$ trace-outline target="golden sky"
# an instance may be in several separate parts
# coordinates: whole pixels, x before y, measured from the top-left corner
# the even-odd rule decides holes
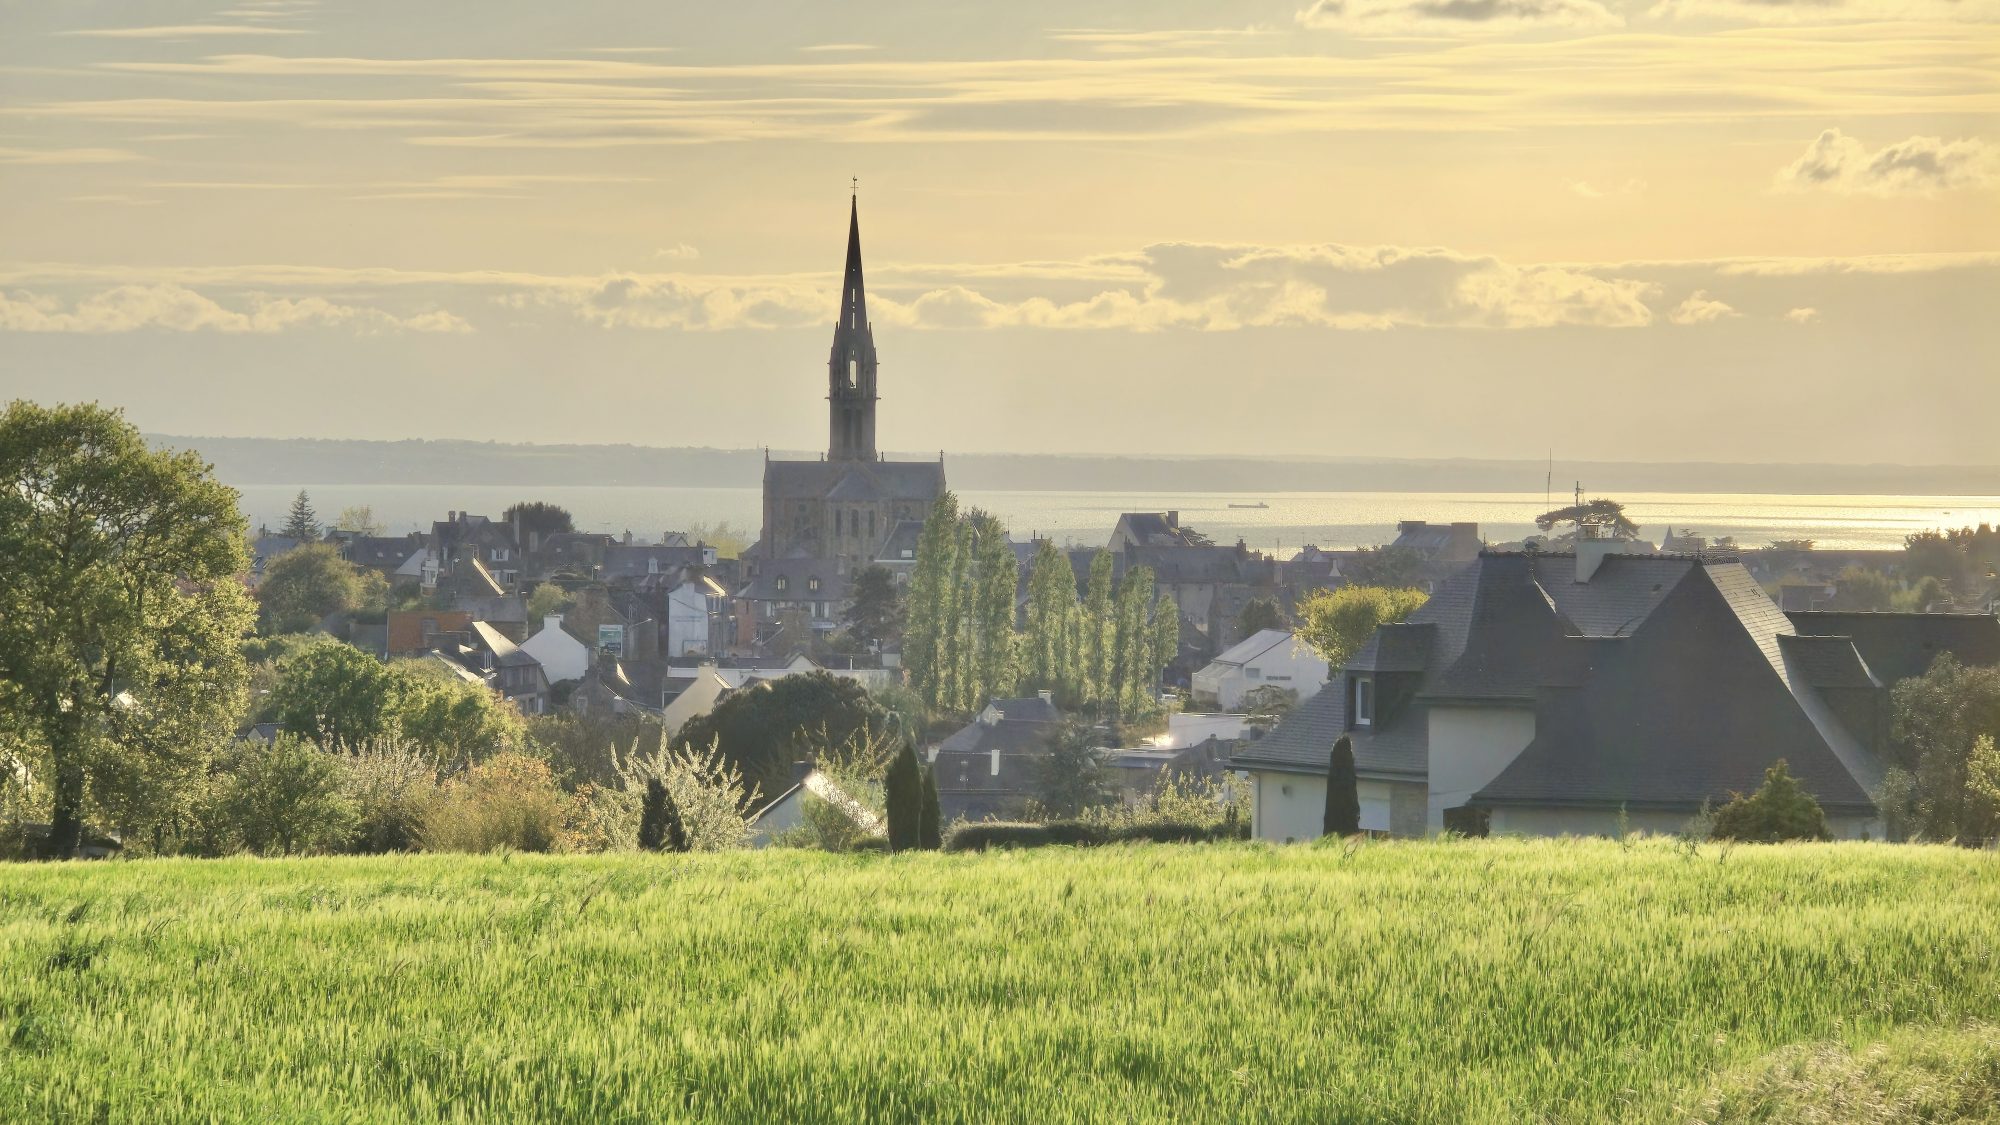
[[[851,177],[858,177],[889,448],[1211,453],[1597,457],[1994,463],[2000,404],[2000,0],[1287,0],[1253,3],[786,4],[158,2],[0,5],[0,395],[103,399],[159,432],[813,446]]]

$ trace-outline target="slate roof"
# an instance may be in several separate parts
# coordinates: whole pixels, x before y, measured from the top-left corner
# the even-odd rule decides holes
[[[425,547],[420,536],[410,535],[398,537],[380,537],[358,536],[346,541],[346,557],[354,564],[378,570],[396,570]]]
[[[913,561],[921,535],[923,520],[900,520],[892,527],[877,555],[878,559],[894,562],[904,562]]]
[[[604,547],[599,576],[605,579],[632,578],[702,566],[702,553],[699,548],[682,545],[636,544],[615,543]]]
[[[1427,666],[1430,648],[1436,637],[1436,625],[1431,622],[1398,622],[1379,627],[1362,648],[1346,665],[1348,670],[1376,672],[1421,672]]]
[[[480,645],[493,653],[495,667],[511,667],[539,665],[535,657],[523,650],[484,621],[473,621],[470,628]]]
[[[975,721],[959,729],[938,745],[939,755],[961,754],[989,755],[997,748],[1003,755],[1045,751],[1054,724],[1038,721],[1005,719],[989,724]]]
[[[1333,681],[1284,716],[1269,734],[1240,748],[1231,761],[1238,768],[1271,768],[1286,772],[1323,774],[1328,767],[1333,743],[1344,733],[1349,735],[1355,751],[1358,774],[1408,779],[1426,776],[1428,768],[1427,724],[1421,721],[1392,724],[1386,727],[1347,729],[1347,694],[1343,680]]]
[[[847,500],[852,501],[895,500],[934,501],[945,489],[944,467],[941,462],[854,461],[768,461],[765,473],[765,496],[771,499]]]
[[[1061,722],[1061,713],[1050,699],[1037,695],[1036,696],[990,699],[988,706],[998,711],[1003,719],[1050,724]]]
[[[1283,644],[1288,645],[1293,641],[1293,633],[1280,629],[1262,629],[1216,656],[1211,663],[1219,664],[1244,665]]]
[[[847,600],[847,576],[841,573],[841,563],[837,559],[786,558],[759,562],[757,574],[738,596],[751,600],[787,602],[796,601],[802,602],[813,601],[838,602]],[[810,589],[810,579],[817,577],[821,587],[816,591]],[[778,590],[778,580],[782,576],[786,581],[786,590]]]
[[[1800,611],[1786,615],[1799,634],[1848,637],[1875,676],[1886,685],[1924,674],[1939,655],[1949,651],[1964,665],[2000,665],[2000,617],[1990,614]]]

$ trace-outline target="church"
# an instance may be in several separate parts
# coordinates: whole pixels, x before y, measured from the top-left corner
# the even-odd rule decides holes
[[[914,544],[915,532],[946,487],[942,456],[935,462],[891,462],[878,452],[876,425],[878,359],[866,307],[858,219],[858,199],[852,202],[840,309],[831,347],[828,375],[828,446],[824,458],[811,461],[766,460],[763,488],[762,535],[755,553],[763,560],[823,560],[843,575],[882,559],[892,540]]]

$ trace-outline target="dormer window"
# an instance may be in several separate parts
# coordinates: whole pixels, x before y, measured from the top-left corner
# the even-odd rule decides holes
[[[1364,676],[1353,678],[1353,705],[1352,709],[1353,725],[1357,727],[1372,727],[1374,707],[1373,688],[1372,678]]]
[[[775,589],[780,593],[787,592],[789,583],[788,577],[781,575],[776,577],[775,582]]]
[[[808,578],[808,591],[813,592],[817,592],[820,588],[820,580],[816,575]]]

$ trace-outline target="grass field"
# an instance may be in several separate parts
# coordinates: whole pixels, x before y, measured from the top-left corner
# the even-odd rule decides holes
[[[1852,844],[1681,850],[1672,844],[1490,840],[1274,848],[1257,845],[1149,846],[974,855],[842,856],[796,852],[558,858],[522,856],[134,862],[0,868],[0,1120],[948,1120],[1569,1121],[1688,1119],[1707,1099],[1753,1118],[1762,1059],[1852,1060],[1880,1041],[1958,1044],[1939,1057],[1974,1061],[2000,1086],[2000,1038],[1980,1025],[2000,1018],[2000,856],[1953,849]]]

